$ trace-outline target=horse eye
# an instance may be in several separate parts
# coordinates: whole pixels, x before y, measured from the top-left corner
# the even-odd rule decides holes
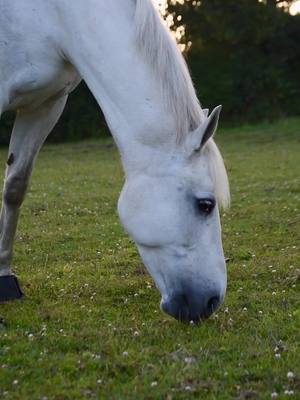
[[[206,198],[207,199],[197,199],[197,207],[199,211],[203,214],[207,214],[207,215],[211,213],[215,206],[215,201],[214,199],[210,199]]]

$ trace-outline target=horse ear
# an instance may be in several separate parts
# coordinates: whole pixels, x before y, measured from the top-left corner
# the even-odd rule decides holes
[[[222,107],[220,104],[219,106],[215,107],[211,113],[201,125],[194,131],[189,134],[187,138],[187,149],[191,155],[191,153],[200,151],[206,143],[214,134],[217,128],[220,114]]]
[[[203,132],[201,141],[200,148],[202,148],[208,140],[210,138],[215,134],[218,124],[220,114],[222,107],[220,104],[219,106],[215,107],[210,115],[204,123],[204,129],[201,129],[202,133]]]
[[[207,116],[208,118],[209,110],[208,108],[207,108],[203,109],[202,110],[204,114],[206,118]]]

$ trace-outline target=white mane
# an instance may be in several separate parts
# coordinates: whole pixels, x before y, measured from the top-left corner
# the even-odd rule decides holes
[[[136,8],[135,21],[137,42],[141,51],[150,62],[157,77],[160,81],[167,105],[176,117],[178,135],[181,137],[190,131],[195,129],[204,121],[205,117],[198,100],[195,91],[186,63],[169,31],[163,23],[161,18],[155,9],[151,0],[136,0]]]
[[[135,22],[137,42],[140,50],[149,61],[155,73],[161,84],[162,90],[166,100],[167,105],[174,115],[176,119],[177,132],[179,139],[183,137],[196,128],[204,121],[206,117],[201,107],[198,99],[185,61],[170,33],[163,23],[151,0],[136,0]],[[229,185],[226,171],[221,154],[213,140],[209,140],[204,149],[208,155],[210,171],[215,184],[215,192],[219,205],[225,208],[229,206],[230,200]]]

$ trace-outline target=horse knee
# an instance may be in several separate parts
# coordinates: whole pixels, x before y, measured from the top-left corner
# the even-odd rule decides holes
[[[4,202],[8,205],[12,206],[13,207],[20,207],[24,199],[26,191],[28,184],[28,178],[21,174],[14,174],[6,179],[5,184],[3,198],[4,196]]]

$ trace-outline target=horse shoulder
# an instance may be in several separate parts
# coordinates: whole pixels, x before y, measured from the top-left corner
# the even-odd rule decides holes
[[[58,43],[57,36],[60,30],[56,23],[56,12],[48,9],[52,4],[45,5],[35,0],[28,0],[25,7],[21,6],[21,10],[17,6],[21,2],[14,0],[0,0],[0,36],[0,106],[2,111],[12,109],[29,104],[37,106],[50,98],[60,97],[69,93],[77,86],[81,79],[73,66],[65,60]]]

